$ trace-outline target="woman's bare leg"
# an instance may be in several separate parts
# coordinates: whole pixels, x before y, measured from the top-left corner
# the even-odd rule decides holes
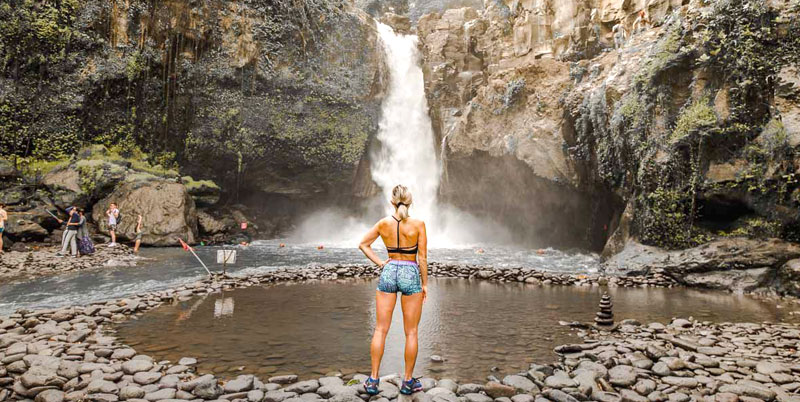
[[[405,373],[404,380],[411,379],[415,365],[418,352],[418,326],[421,316],[423,301],[423,294],[422,292],[411,295],[401,297],[401,303],[404,321],[404,330],[406,338],[405,351]]]
[[[376,290],[376,325],[371,344],[371,378],[378,378],[380,365],[384,351],[385,341],[387,335],[391,324],[391,320],[397,297],[397,293],[387,293]]]

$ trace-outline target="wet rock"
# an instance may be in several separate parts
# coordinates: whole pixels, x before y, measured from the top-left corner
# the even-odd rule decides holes
[[[698,386],[698,382],[695,378],[689,377],[680,377],[668,376],[663,378],[660,380],[667,384],[685,388],[694,388]]]
[[[321,387],[340,386],[344,385],[344,384],[343,380],[339,377],[331,376],[327,377],[318,378],[320,379],[318,381]]]
[[[254,379],[254,375],[239,375],[236,379],[229,381],[225,384],[223,388],[226,393],[234,393],[245,392],[253,389]],[[316,379],[312,381],[316,383]]]
[[[85,396],[86,400],[97,402],[117,402],[119,399],[117,395],[104,393],[94,393],[92,394],[88,394]]]
[[[635,368],[630,366],[624,365],[618,365],[610,369],[608,373],[609,377],[609,382],[614,385],[621,386],[625,387],[633,385],[636,381],[636,373]]]
[[[516,392],[515,388],[497,382],[491,381],[484,386],[484,392],[488,395],[493,398],[508,397],[515,396]]]
[[[452,391],[446,388],[442,387],[435,387],[425,392],[432,396],[447,394],[454,394]]]
[[[219,386],[216,380],[212,381],[205,380],[195,386],[192,392],[195,395],[203,399],[209,400],[216,399],[222,395],[226,391],[220,386]]]
[[[511,401],[514,402],[534,402],[535,399],[533,395],[527,394],[519,394],[512,397],[511,396]]]
[[[160,372],[138,372],[133,375],[133,381],[141,385],[145,385],[152,384],[156,382],[161,379],[162,375]]]
[[[602,391],[599,391],[592,394],[591,397],[594,401],[595,400],[602,402],[621,402],[621,399],[620,395],[615,393]]]
[[[549,399],[556,402],[578,402],[578,400],[572,396],[560,390],[554,389],[550,389],[543,392],[543,395]]]
[[[139,372],[148,371],[153,368],[153,363],[149,361],[145,360],[140,360],[130,360],[123,363],[121,367],[123,372],[126,374],[132,375]]]
[[[166,374],[178,374],[183,373],[191,369],[187,366],[181,365],[174,365],[176,366],[169,367],[166,372]]]
[[[766,361],[759,361],[755,368],[757,372],[763,374],[768,375],[776,373],[786,373],[790,372],[789,368],[783,364],[774,362]]]
[[[647,379],[640,379],[635,385],[633,389],[641,395],[646,396],[648,395],[656,389],[656,384],[653,380]]]
[[[125,360],[130,359],[136,355],[136,353],[134,349],[128,348],[121,348],[113,351],[111,355],[111,359],[118,360]]]
[[[354,394],[343,393],[335,395],[328,400],[328,402],[364,402],[361,398]],[[275,401],[270,401],[265,397],[264,402],[273,402]]]
[[[63,402],[65,398],[65,394],[62,390],[50,389],[49,390],[45,390],[37,394],[35,398],[35,402]]]
[[[552,376],[546,378],[544,382],[545,386],[558,389],[570,387],[576,387],[577,383],[565,372],[560,370],[556,370]]]
[[[619,394],[623,402],[647,402],[648,398],[645,397],[634,391],[629,389],[624,388],[619,390]]]
[[[43,366],[33,366],[19,378],[21,382],[26,388],[31,388],[49,385],[53,385],[58,379],[56,370]]]
[[[87,387],[87,392],[92,393],[97,393],[112,394],[117,392],[118,388],[116,384],[112,382],[101,379],[97,379],[90,382]]]
[[[145,394],[144,399],[150,401],[156,401],[168,399],[174,399],[176,393],[176,389],[166,388],[165,389],[161,389],[157,391]]]
[[[119,392],[119,398],[123,400],[143,398],[146,392],[141,388],[136,386],[126,386],[121,388]]]
[[[274,391],[270,391],[265,393],[263,401],[268,402],[282,402],[287,399],[297,396],[297,394],[292,392],[288,392],[281,390]],[[332,397],[328,400],[332,400],[336,397],[342,395],[351,395],[357,398],[357,396],[354,391],[353,393],[344,393],[332,395]],[[344,402],[348,399],[344,398],[346,399],[341,402]]]
[[[773,400],[777,394],[773,391],[769,389],[761,387],[757,387],[739,384],[726,384],[719,387],[719,392],[726,393],[731,393],[741,397],[743,396],[757,398],[767,401]]]
[[[263,400],[264,396],[264,392],[261,390],[256,389],[256,390],[249,391],[247,394],[247,398],[248,402],[260,402]]]
[[[270,377],[268,381],[272,383],[283,384],[289,384],[293,383],[297,381],[298,377],[299,376],[291,374],[289,375],[283,375]]]
[[[462,396],[469,402],[493,402],[492,398],[486,395],[477,393],[469,393]]]
[[[538,387],[529,379],[525,377],[517,375],[509,375],[503,379],[502,383],[508,386],[512,387],[519,393],[526,393],[536,390],[534,391],[538,392]]]
[[[465,395],[469,393],[479,393],[484,390],[484,386],[481,384],[468,383],[464,384],[458,386],[456,394],[461,395]]]
[[[423,392],[426,392],[435,387],[436,387],[436,380],[432,378],[424,377],[426,378],[422,378],[419,380],[423,388]]]
[[[217,382],[216,378],[210,374],[205,375],[201,376],[186,382],[178,383],[178,389],[186,391],[191,391],[201,384],[207,384],[211,383],[216,384]]]
[[[714,395],[714,401],[717,402],[738,402],[739,400],[738,396],[736,394],[724,392],[721,392]]]
[[[182,357],[178,362],[179,365],[189,366],[193,365],[197,363],[197,359],[190,357]]]
[[[293,392],[301,394],[312,392],[316,392],[319,387],[320,387],[320,383],[316,380],[308,380],[306,381],[301,381],[290,385],[283,388],[288,392]]]
[[[442,379],[438,381],[437,385],[438,387],[442,387],[450,390],[450,391],[454,393],[458,390],[458,386],[457,382],[451,379]]]

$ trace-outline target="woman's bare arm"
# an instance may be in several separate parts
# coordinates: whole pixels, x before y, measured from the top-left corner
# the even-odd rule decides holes
[[[426,227],[424,222],[421,222],[421,226],[419,231],[418,244],[418,248],[417,261],[420,268],[420,274],[422,282],[424,297],[427,297],[427,278],[428,274],[427,251],[427,240]]]
[[[377,265],[383,267],[386,262],[380,259],[380,258],[374,251],[371,247],[371,245],[380,235],[379,231],[380,221],[368,231],[362,239],[359,245],[359,249],[365,254],[365,256]]]

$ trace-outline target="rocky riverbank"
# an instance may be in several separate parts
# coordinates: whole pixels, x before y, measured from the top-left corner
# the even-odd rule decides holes
[[[297,382],[298,375],[283,375],[262,380],[247,373],[227,382],[192,370],[196,359],[184,358],[177,362],[157,361],[117,341],[110,333],[108,324],[124,320],[166,303],[227,289],[275,282],[374,276],[377,270],[370,266],[330,266],[278,271],[238,278],[218,276],[183,286],[103,303],[34,311],[22,310],[0,320],[0,399],[34,399],[38,402],[78,401],[237,400],[256,402],[309,402],[324,399],[337,402],[388,401],[399,398],[397,377],[385,377],[379,397],[369,398],[362,391],[363,374],[330,373],[327,377]],[[561,361],[547,365],[532,365],[529,371],[499,379],[490,377],[486,384],[461,384],[449,379],[424,378],[425,392],[415,394],[410,400],[446,402],[513,402],[595,400],[611,401],[632,400],[666,401],[671,400],[795,400],[800,384],[797,345],[800,338],[800,327],[793,324],[717,324],[678,319],[666,326],[657,322],[644,327],[633,321],[623,321],[616,332],[582,331],[586,343],[556,347]],[[590,285],[601,282],[601,278],[551,275],[525,270],[498,271],[436,266],[431,269],[433,275],[480,278],[493,280]],[[609,280],[608,285],[625,284]]]
[[[115,247],[109,247],[104,244],[97,244],[95,253],[77,258],[69,256],[58,256],[57,253],[61,251],[59,246],[42,245],[27,251],[11,251],[0,254],[0,283],[20,279],[28,279],[36,277],[59,274],[87,269],[114,266],[133,266],[140,257],[135,256],[130,247],[120,244]]]

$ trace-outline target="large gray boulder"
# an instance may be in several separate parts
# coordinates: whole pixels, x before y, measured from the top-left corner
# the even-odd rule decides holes
[[[197,238],[197,215],[194,202],[183,184],[163,179],[150,179],[142,181],[127,181],[121,184],[110,194],[98,202],[93,209],[93,216],[98,225],[101,232],[108,233],[107,219],[105,212],[112,201],[117,203],[123,218],[117,228],[117,237],[123,240],[129,240],[135,237],[136,222],[138,213],[143,216],[143,233],[142,244],[146,245],[159,246],[179,245],[179,238],[192,244]]]
[[[608,274],[629,275],[644,275],[652,272],[659,271],[679,282],[691,286],[737,291],[750,291],[760,288],[777,286],[788,292],[793,291],[788,278],[793,277],[791,266],[783,269],[789,261],[800,257],[800,245],[776,239],[760,240],[744,238],[727,238],[707,243],[690,249],[670,251],[629,241],[623,251],[607,260],[602,266]],[[773,281],[779,271],[783,272],[783,280]]]

